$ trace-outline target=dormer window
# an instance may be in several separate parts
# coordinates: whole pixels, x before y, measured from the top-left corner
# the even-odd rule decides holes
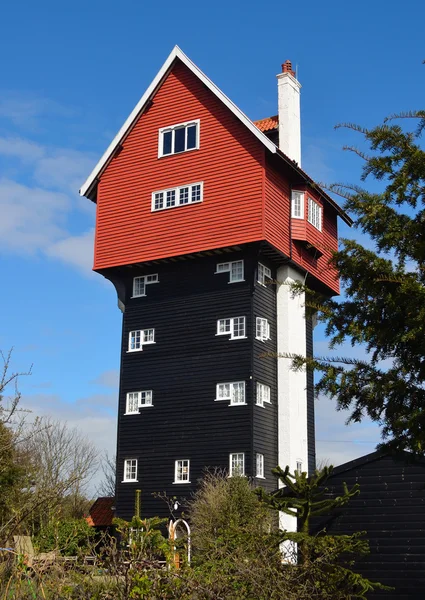
[[[291,202],[292,209],[291,212],[292,218],[300,219],[304,219],[304,209],[305,197],[303,191],[298,191],[294,190],[292,191]]]
[[[310,198],[308,200],[308,222],[312,224],[314,227],[320,231],[322,230],[322,207],[316,202]]]
[[[159,130],[159,146],[158,157],[160,157],[192,150],[199,148],[199,130],[200,124],[199,120],[183,123],[182,123],[163,128]]]

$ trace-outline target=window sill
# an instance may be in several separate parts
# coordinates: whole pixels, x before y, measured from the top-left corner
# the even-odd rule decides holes
[[[140,295],[134,295],[129,298],[131,299],[145,297],[148,295],[146,294],[142,294]]]
[[[247,402],[243,402],[238,403],[231,403],[230,402],[229,407],[242,406],[246,406],[247,404]]]
[[[175,152],[167,154],[158,154],[158,159],[170,157],[177,155],[181,155],[192,151],[199,150],[200,148],[199,144],[197,147],[193,148],[186,149],[178,152]]]
[[[124,480],[120,483],[139,483],[139,481],[137,480]]]
[[[173,485],[175,484],[179,485],[186,484],[191,484],[191,481],[175,481],[174,480]]]
[[[145,342],[141,348],[139,348],[131,350],[127,350],[126,353],[130,353],[143,351],[143,346],[156,344],[156,342]]]
[[[255,339],[264,343],[267,341],[269,341],[272,339],[270,338],[260,338],[256,336],[256,338]]]
[[[246,280],[244,279],[241,280],[231,281],[228,282],[228,284],[231,284],[243,282]]]
[[[247,339],[247,336],[244,336],[232,337],[230,333],[218,333],[214,335],[216,336],[214,337],[226,336],[224,335],[230,336],[229,341],[244,339]]]
[[[255,478],[258,479],[267,479],[263,476],[260,476],[256,475]]]

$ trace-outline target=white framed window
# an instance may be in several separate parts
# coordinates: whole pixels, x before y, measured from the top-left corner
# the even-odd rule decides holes
[[[229,283],[233,283],[237,282],[244,281],[244,260],[234,261],[216,264],[216,274],[220,273],[224,273],[226,272],[230,273]]]
[[[124,462],[124,477],[123,481],[126,482],[137,482],[137,465],[138,463],[137,459],[126,459]]]
[[[143,351],[143,345],[155,343],[155,329],[145,329],[143,330],[138,330],[130,331],[129,333],[128,352],[139,351]]]
[[[246,404],[245,399],[245,381],[240,381],[238,382],[232,382],[220,383],[216,385],[216,401],[226,400],[229,401],[231,406],[236,405],[242,405]]]
[[[152,390],[145,390],[143,391],[131,392],[127,393],[126,398],[126,414],[138,414],[140,408],[145,407],[153,406],[152,400],[153,398],[153,394]]]
[[[152,200],[151,211],[155,212],[175,207],[189,204],[202,202],[203,198],[203,181],[191,184],[164,190],[156,191],[152,193]]]
[[[155,283],[159,283],[158,274],[154,274],[150,275],[138,276],[133,278],[133,293],[132,297],[134,298],[139,297],[146,296],[146,285]]]
[[[293,190],[291,194],[291,214],[292,218],[300,219],[304,219],[304,213],[305,195],[303,191]]]
[[[190,460],[186,459],[175,460],[175,470],[174,483],[190,483]]]
[[[302,472],[303,464],[302,466],[302,461],[297,461],[296,466],[296,470],[298,474],[301,474]]]
[[[312,199],[308,197],[308,222],[311,223],[314,227],[320,231],[322,230],[322,207],[316,202]]]
[[[270,339],[270,325],[267,319],[259,317],[257,317],[256,320],[256,339],[263,341]]]
[[[159,129],[159,135],[158,156],[159,158],[170,155],[180,153],[191,150],[199,149],[200,133],[200,119],[182,123]]]
[[[264,478],[264,455],[260,453],[256,453],[256,477],[259,478]]]
[[[219,319],[217,322],[217,331],[216,335],[230,335],[230,340],[245,338],[246,336],[246,317],[234,317],[232,318]]]
[[[236,476],[245,476],[245,453],[231,453],[229,456],[229,477]]]
[[[260,263],[258,263],[258,269],[257,280],[261,285],[266,286],[267,282],[272,280],[271,272],[270,268],[267,267]]]
[[[256,405],[264,407],[265,402],[266,403],[270,403],[271,402],[270,397],[270,387],[266,385],[259,382],[257,382],[256,385]]]

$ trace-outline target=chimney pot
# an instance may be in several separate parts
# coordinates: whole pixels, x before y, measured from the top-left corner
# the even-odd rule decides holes
[[[288,59],[282,65],[282,73],[289,73],[293,76],[295,77],[295,73],[292,69],[292,64],[290,60]]]

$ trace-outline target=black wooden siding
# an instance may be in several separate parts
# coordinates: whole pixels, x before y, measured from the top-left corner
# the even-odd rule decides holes
[[[337,468],[327,484],[331,496],[340,494],[344,480],[350,488],[355,483],[360,483],[360,494],[351,500],[348,505],[340,510],[336,519],[323,518],[314,525],[319,529],[326,526],[329,531],[348,534],[358,531],[365,531],[370,544],[371,554],[357,563],[356,569],[366,577],[395,588],[392,592],[377,592],[369,596],[381,600],[422,600],[425,596],[425,460],[412,462],[411,456],[406,453],[396,457],[392,457],[382,452],[376,452]]]
[[[270,471],[277,465],[278,433],[277,408],[277,359],[259,357],[263,352],[276,352],[276,286],[272,284],[265,287],[256,283],[258,261],[271,268],[274,278],[276,270],[270,260],[260,256],[258,245],[251,245],[238,252],[207,256],[172,262],[162,261],[155,265],[119,269],[108,275],[117,288],[124,306],[117,449],[117,486],[116,515],[129,519],[134,511],[135,489],[142,489],[142,512],[144,516],[168,516],[168,509],[165,503],[152,496],[156,492],[165,492],[169,497],[178,496],[184,507],[184,499],[190,497],[205,467],[228,469],[230,452],[245,452],[245,472],[250,478],[255,476],[255,453],[263,454],[266,480],[254,479],[255,484],[275,490],[275,480]],[[216,383],[245,380],[247,405],[230,407],[227,401],[215,402]],[[246,316],[247,339],[231,341],[229,336],[215,336],[218,318]],[[141,408],[138,415],[125,415],[126,394],[130,391],[153,390],[153,408]],[[145,345],[142,351],[127,353],[129,332],[133,330],[155,328],[155,344]],[[214,274],[218,263],[244,259],[245,282],[229,284],[229,273]],[[133,278],[139,274],[159,274],[159,283],[147,285],[145,298],[131,298]],[[190,459],[190,484],[174,484],[174,464],[177,459]],[[268,318],[271,328],[271,340],[264,342],[255,339],[255,320],[256,316]],[[124,459],[138,458],[138,483],[123,483]],[[263,408],[255,405],[256,381],[270,386],[272,402]]]

